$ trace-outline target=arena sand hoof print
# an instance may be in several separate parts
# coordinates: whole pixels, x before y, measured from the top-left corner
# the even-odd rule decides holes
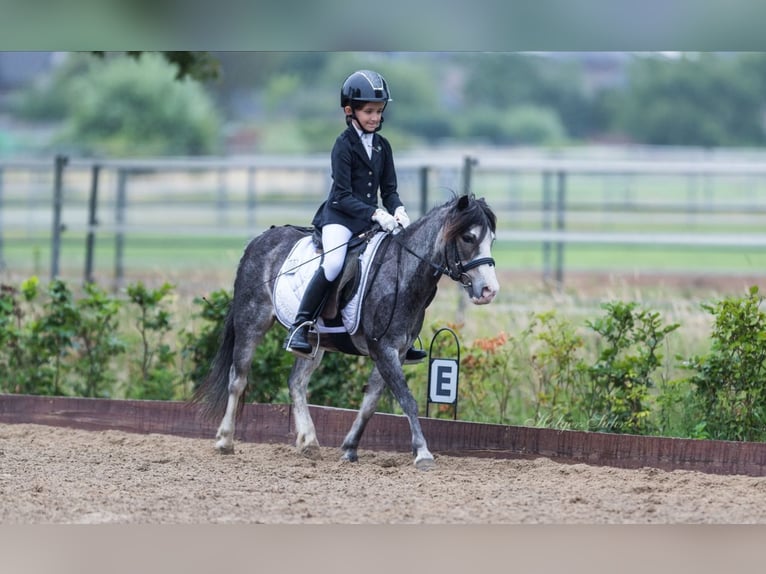
[[[231,455],[235,454],[235,449],[233,445],[228,445],[230,446],[216,446],[215,448],[216,452],[222,455]]]
[[[308,444],[299,449],[299,454],[305,458],[317,461],[322,459],[322,455],[320,447],[316,444]]]
[[[424,471],[428,471],[434,468],[436,464],[434,458],[421,458],[423,459],[416,460],[414,464],[417,470]]]

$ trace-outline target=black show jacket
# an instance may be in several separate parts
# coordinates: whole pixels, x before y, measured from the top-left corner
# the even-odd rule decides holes
[[[391,146],[388,141],[377,133],[373,134],[373,145],[372,158],[368,158],[364,145],[355,128],[351,125],[337,137],[331,153],[332,185],[326,201],[321,204],[312,221],[313,225],[320,229],[324,225],[334,223],[343,225],[356,235],[372,226],[371,216],[378,207],[378,189],[383,205],[389,213],[393,214],[396,208],[403,205],[397,191],[397,181]]]

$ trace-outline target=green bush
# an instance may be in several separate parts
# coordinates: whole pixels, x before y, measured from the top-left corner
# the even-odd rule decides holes
[[[176,353],[165,340],[172,328],[170,314],[166,307],[166,299],[174,287],[167,282],[157,289],[149,289],[140,281],[127,287],[127,293],[130,302],[138,308],[138,315],[135,319],[135,325],[140,337],[140,351],[135,354],[131,367],[132,376],[127,391],[127,397],[135,399],[145,399],[166,400],[177,398],[175,389],[181,382],[175,366]]]
[[[532,315],[529,325],[523,332],[524,339],[530,341],[527,356],[532,368],[531,378],[535,386],[534,403],[534,422],[536,426],[554,426],[558,428],[567,428],[577,424],[575,405],[580,391],[583,387],[587,371],[581,353],[585,343],[583,337],[577,333],[575,327],[553,310]]]
[[[604,314],[579,328],[553,311],[529,315],[529,324],[516,335],[502,333],[461,344],[461,326],[449,325],[459,338],[433,336],[440,328],[434,323],[424,345],[435,359],[457,357],[460,344],[458,411],[459,419],[504,424],[529,424],[554,428],[753,441],[766,441],[766,315],[761,309],[763,299],[756,286],[744,297],[730,297],[702,306],[714,319],[709,352],[686,359],[677,355],[678,366],[693,374],[671,380],[663,349],[679,324],[665,324],[657,312],[641,308],[637,303],[611,302],[603,305]],[[202,381],[216,352],[232,296],[224,289],[196,299],[198,324],[177,334],[172,314],[172,284],[149,290],[141,282],[127,286],[125,299],[119,299],[88,283],[75,295],[63,281],[53,280],[43,289],[35,276],[16,286],[0,286],[0,392],[147,399],[187,399],[192,392],[184,383]],[[328,352],[309,383],[309,401],[313,404],[358,409],[372,364],[368,358]],[[287,381],[294,358],[282,348],[286,330],[278,324],[268,332],[254,354],[245,402],[290,402]],[[423,412],[427,397],[428,364],[404,365],[408,383]],[[429,416],[452,419],[452,405],[434,405]],[[384,393],[378,411],[400,412],[390,393]],[[132,320],[125,328],[119,325],[124,317]]]
[[[39,281],[36,276],[23,281],[19,292],[11,286],[2,286],[0,293],[0,390],[5,392],[56,395],[76,394],[82,396],[110,396],[114,381],[109,362],[125,348],[116,335],[118,324],[116,318],[121,304],[94,285],[86,285],[84,289],[86,295],[76,300],[67,285],[61,280],[51,281],[46,290],[47,300],[41,304]]]
[[[475,340],[461,359],[464,403],[461,407],[461,413],[472,420],[503,423],[509,422],[509,411],[514,403],[517,407],[521,401],[511,401],[514,389],[518,388],[518,370],[514,368],[514,340],[510,338],[502,331],[497,336]],[[490,409],[486,408],[487,403],[495,406]]]
[[[664,325],[658,313],[638,308],[638,303],[613,302],[603,305],[605,316],[586,322],[597,357],[590,360],[585,356],[586,337],[579,334],[573,325],[552,311],[532,315],[528,326],[517,338],[501,333],[494,337],[476,339],[462,350],[459,383],[459,410],[463,419],[508,424],[526,424],[567,429],[645,434],[653,430],[650,417],[653,404],[652,389],[655,384],[657,370],[664,360],[660,350],[667,335],[679,328],[678,324]],[[455,357],[456,346],[452,343],[440,349]],[[437,416],[448,415],[449,409],[439,407]]]
[[[11,286],[3,285],[0,295],[0,325],[3,329],[0,333],[0,383],[3,392],[30,394],[55,395],[61,392],[56,383],[57,373],[52,365],[51,348],[43,338],[40,316],[41,312],[35,306],[40,292],[38,278],[32,277],[22,282],[20,291]],[[54,354],[58,355],[60,350],[54,349]]]
[[[116,356],[125,352],[127,346],[118,336],[118,314],[122,307],[121,302],[111,297],[103,290],[93,283],[89,283],[84,286],[85,296],[76,301],[77,321],[75,328],[76,341],[74,347],[76,355],[74,370],[81,378],[72,384],[75,394],[90,397],[111,397],[117,379],[110,367],[111,360]]]
[[[747,296],[726,298],[718,302],[702,305],[714,318],[710,351],[704,355],[691,357],[684,363],[684,367],[695,372],[687,380],[693,384],[701,418],[697,430],[700,437],[731,440],[766,441],[766,314],[760,309],[763,299],[757,287],[751,287]]]
[[[597,361],[588,368],[591,389],[579,397],[589,417],[589,430],[601,430],[624,433],[647,434],[650,430],[650,420],[649,389],[654,386],[653,374],[661,365],[663,356],[660,350],[666,336],[678,328],[679,324],[663,325],[659,313],[638,308],[638,303],[611,302],[602,306],[606,312],[605,316],[593,322],[588,321],[587,325],[600,336],[600,349]]]

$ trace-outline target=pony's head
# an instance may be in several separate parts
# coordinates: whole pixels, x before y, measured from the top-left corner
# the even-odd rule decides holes
[[[487,304],[493,300],[499,289],[494,260],[491,256],[491,248],[495,238],[496,226],[496,216],[483,198],[478,199],[471,195],[464,195],[452,199],[447,205],[447,214],[440,242],[443,246],[447,267],[450,271],[450,277],[462,283],[474,304]]]

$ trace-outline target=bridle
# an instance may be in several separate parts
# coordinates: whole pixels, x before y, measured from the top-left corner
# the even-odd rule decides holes
[[[401,240],[398,233],[389,233],[389,238],[397,243],[400,248],[397,258],[397,274],[401,263],[400,258],[403,249],[418,259],[432,267],[434,271],[433,276],[438,277],[442,275],[446,275],[463,286],[467,290],[473,287],[468,271],[482,265],[495,266],[495,260],[491,257],[483,257],[474,259],[466,263],[460,261],[457,246],[457,240],[453,239],[451,243],[452,258],[449,257],[445,248],[445,256],[446,266],[426,258],[414,251]],[[377,341],[386,334],[391,324],[398,297],[398,281],[397,279],[394,295],[394,303],[390,306],[391,312],[385,328],[379,336],[372,336],[373,340]],[[360,235],[365,236],[373,234],[381,228],[376,223],[372,229]],[[380,257],[384,256],[391,242],[386,240]],[[373,274],[373,279],[381,268],[379,264]],[[368,290],[374,281],[368,280]],[[454,258],[454,266],[449,264]]]
[[[453,239],[449,245],[449,247],[445,247],[444,254],[446,265],[442,265],[424,257],[412,250],[395,235],[395,238],[400,247],[420,260],[431,266],[434,270],[434,276],[446,275],[452,280],[460,283],[466,290],[473,286],[470,277],[467,273],[470,270],[483,265],[495,266],[495,260],[491,257],[483,257],[474,259],[464,263],[460,259],[457,247],[457,240]],[[448,250],[452,252],[450,257]]]

